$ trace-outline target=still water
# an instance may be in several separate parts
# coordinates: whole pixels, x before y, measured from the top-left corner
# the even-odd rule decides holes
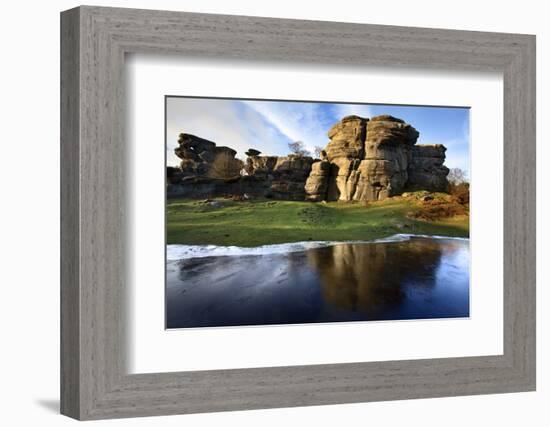
[[[444,318],[469,317],[469,240],[465,239],[414,237],[401,235],[390,241],[337,243],[323,242],[311,242],[249,249],[239,248],[176,246],[168,248],[166,299],[166,328],[180,328],[226,326],[381,320]]]

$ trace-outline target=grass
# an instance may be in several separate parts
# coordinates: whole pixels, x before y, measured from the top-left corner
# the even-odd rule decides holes
[[[338,202],[322,203],[266,200],[237,201],[222,199],[215,199],[209,202],[185,199],[170,199],[167,204],[167,244],[202,244],[231,245],[248,247],[271,244],[313,240],[370,240],[400,233],[458,236],[467,237],[469,233],[469,217],[465,215],[434,221],[415,219],[408,216],[411,212],[419,209],[419,202],[415,199],[397,197],[367,204]]]

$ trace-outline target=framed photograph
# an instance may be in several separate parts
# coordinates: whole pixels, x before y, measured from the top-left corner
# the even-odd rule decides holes
[[[166,329],[205,327],[292,324],[400,319],[469,318],[469,108],[265,100],[198,98],[166,96],[167,173],[166,245]],[[451,142],[449,148],[442,144],[417,144],[418,140]],[[231,147],[202,138],[231,139]],[[326,146],[314,145],[329,138]],[[414,120],[416,128],[402,119]],[[177,133],[178,128],[192,133]],[[258,149],[271,151],[266,156]]]
[[[535,390],[535,36],[81,6],[61,13],[61,163],[62,167],[61,364],[61,412],[82,420],[526,391]]]

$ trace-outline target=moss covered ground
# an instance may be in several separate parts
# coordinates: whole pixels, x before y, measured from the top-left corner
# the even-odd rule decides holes
[[[423,204],[420,197],[413,195],[406,197],[397,197],[378,202],[365,203],[341,202],[318,203],[262,199],[241,201],[220,198],[209,200],[169,199],[166,205],[167,244],[228,245],[248,247],[271,244],[313,240],[320,241],[370,240],[389,236],[398,233],[422,234],[469,237],[469,215],[458,215],[429,221],[421,218]],[[435,194],[435,201],[440,197],[443,201],[444,196]]]

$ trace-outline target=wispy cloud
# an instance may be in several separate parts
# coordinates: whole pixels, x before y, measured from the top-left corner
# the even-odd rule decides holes
[[[369,105],[292,102],[254,101],[241,101],[246,105],[263,116],[267,122],[274,126],[291,141],[302,141],[308,150],[313,151],[316,146],[324,147],[328,142],[327,133],[331,126],[345,116],[355,114],[366,118],[372,114]]]
[[[315,146],[322,146],[326,145],[328,139],[326,135],[327,129],[325,124],[326,120],[326,113],[323,108],[323,104],[290,102],[250,101],[243,101],[244,104],[264,117],[265,121],[274,126],[291,141],[302,141],[308,150],[313,151]]]
[[[333,104],[334,112],[335,116],[339,117],[340,119],[346,116],[352,115],[356,115],[362,117],[366,117],[368,118],[373,116],[372,112],[372,108],[368,105],[364,104]]]
[[[238,156],[243,157],[246,150],[251,147],[255,147],[266,153],[279,153],[284,147],[286,150],[289,141],[259,114],[248,108],[240,108],[237,102],[230,100],[217,100],[194,98],[178,98],[174,97],[167,100],[167,130],[166,135],[167,163],[174,165],[179,163],[179,159],[174,154],[179,133],[190,133],[212,141],[221,146],[229,146],[238,151]]]
[[[244,152],[249,148],[255,148],[267,155],[284,155],[288,153],[288,143],[301,140],[309,151],[313,151],[316,146],[325,147],[328,142],[327,133],[330,127],[346,115],[357,115],[363,117],[370,117],[381,114],[390,114],[401,118],[415,126],[420,132],[419,144],[444,144],[447,148],[447,158],[445,163],[449,168],[458,167],[469,172],[469,113],[466,109],[383,105],[315,103],[304,102],[233,100],[172,97],[168,99],[167,112],[167,152],[168,164],[179,164],[179,159],[174,155],[178,134],[182,132],[191,133],[237,150],[239,157],[244,157]]]

